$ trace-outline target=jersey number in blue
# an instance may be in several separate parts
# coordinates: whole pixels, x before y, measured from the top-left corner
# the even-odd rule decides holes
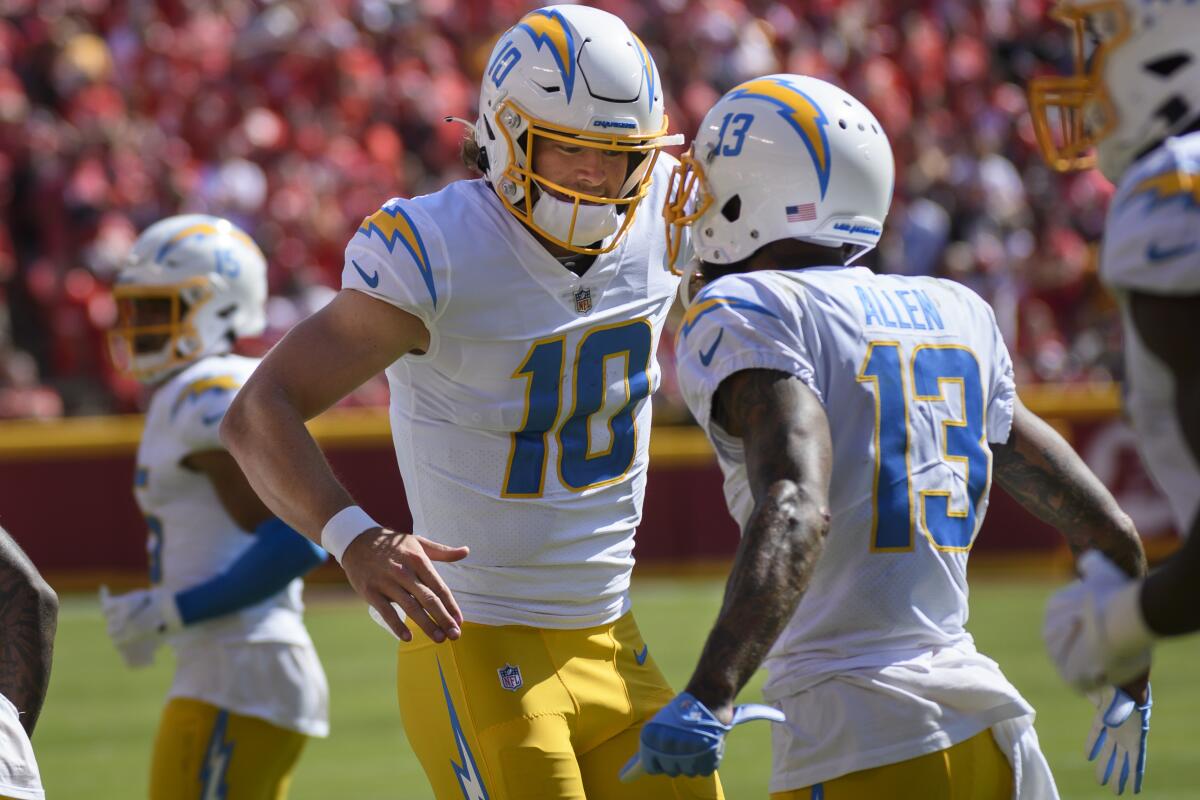
[[[648,372],[651,354],[651,326],[643,319],[614,326],[593,328],[581,338],[574,364],[572,409],[557,431],[559,476],[563,486],[578,491],[617,480],[629,470],[636,454],[635,412],[650,392]],[[547,455],[547,437],[558,417],[562,399],[565,339],[560,337],[536,342],[512,377],[527,380],[526,416],[520,430],[512,434],[511,452],[503,493],[504,497],[538,497],[543,493]],[[621,358],[625,367],[625,403],[609,420],[609,444],[605,450],[592,452],[590,419],[605,406],[607,363],[609,358]]]
[[[961,394],[964,419],[947,418],[941,421],[942,462],[964,465],[968,500],[966,509],[952,508],[950,489],[920,490],[918,504],[920,529],[939,550],[967,550],[971,546],[976,526],[976,508],[987,487],[991,456],[985,445],[984,396],[978,360],[968,348],[956,345],[916,347],[911,359],[911,401],[918,403],[944,402],[946,386],[957,387]],[[873,546],[874,551],[902,551],[912,549],[915,523],[909,459],[910,434],[909,407],[910,400],[898,343],[872,342],[857,380],[873,384],[876,397],[875,441],[876,462],[874,499]],[[932,416],[936,411],[924,408],[918,414]]]
[[[750,125],[754,118],[752,114],[744,113],[731,113],[725,115],[722,122],[714,152],[724,156],[737,156],[741,151],[744,144],[744,139]],[[730,144],[724,144],[727,133],[733,138]]]
[[[163,541],[163,526],[161,521],[158,517],[148,514],[145,518],[148,530],[147,548],[149,567],[149,580],[152,585],[156,585],[162,582],[162,564],[161,560]]]

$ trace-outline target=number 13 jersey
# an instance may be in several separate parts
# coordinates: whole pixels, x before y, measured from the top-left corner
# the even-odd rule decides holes
[[[640,212],[615,250],[598,257],[580,277],[556,260],[502,205],[486,181],[459,181],[430,196],[391,200],[365,221],[347,247],[342,285],[393,304],[423,320],[431,336],[428,353],[401,358],[388,369],[392,433],[416,533],[450,544],[468,544],[472,553],[462,562],[436,565],[470,622],[577,629],[611,622],[627,611],[634,531],[640,521],[647,466],[651,410],[649,396],[661,379],[654,353],[678,282],[667,266],[660,219],[648,209],[659,209],[671,159],[664,156]]]
[[[864,654],[951,644],[963,636],[967,612],[966,564],[968,552],[986,511],[992,459],[987,441],[1005,442],[1011,426],[1014,391],[1011,362],[989,306],[965,286],[938,279],[875,275],[865,268],[821,268],[725,276],[705,288],[688,309],[677,343],[680,382],[688,404],[712,440],[724,472],[726,496],[735,519],[744,527],[753,508],[741,439],[729,436],[711,417],[711,397],[725,377],[746,369],[775,369],[801,378],[824,405],[832,437],[831,526],[810,587],[774,652],[808,658],[848,659]]]

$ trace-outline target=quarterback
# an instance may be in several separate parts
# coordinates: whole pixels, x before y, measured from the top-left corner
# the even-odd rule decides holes
[[[1197,338],[1200,297],[1200,8],[1195,3],[1117,1],[1106,3],[1060,2],[1053,13],[1075,33],[1075,75],[1035,79],[1030,86],[1030,105],[1043,154],[1051,166],[1063,171],[1096,166],[1115,186],[1101,249],[1100,276],[1120,302],[1125,334],[1126,404],[1145,464],[1169,499],[1180,532],[1187,538],[1181,550],[1143,581],[1130,581],[1098,555],[1081,564],[1082,579],[1055,595],[1048,606],[1045,634],[1047,646],[1063,677],[1077,689],[1092,690],[1129,679],[1147,669],[1152,641],[1200,629],[1197,595],[1200,583],[1200,348]]]
[[[617,772],[641,725],[673,696],[630,614],[629,579],[646,478],[651,394],[661,380],[654,353],[678,282],[668,263],[658,218],[672,161],[658,151],[671,143],[658,72],[645,46],[618,18],[587,6],[553,6],[531,12],[500,36],[486,68],[469,152],[485,178],[456,182],[429,196],[390,200],[364,220],[347,245],[342,290],[330,305],[294,329],[269,355],[234,403],[221,431],[251,481],[275,510],[337,557],[352,584],[399,639],[398,700],[406,734],[438,798],[709,798],[722,796],[715,776],[678,782],[659,777],[632,792],[617,783]],[[337,481],[302,423],[382,369],[389,379],[391,431],[415,527],[411,534],[391,531],[370,519]]]
[[[111,597],[102,586],[101,597],[109,634],[129,667],[149,665],[159,644],[168,643],[176,656],[176,669],[155,742],[150,785],[151,800],[219,797],[276,800],[286,797],[292,772],[308,737],[328,735],[326,678],[302,619],[302,575],[325,560],[325,553],[271,514],[255,494],[218,437],[218,423],[258,361],[230,353],[236,337],[260,334],[265,323],[266,265],[259,247],[230,221],[202,214],[170,217],[151,226],[138,238],[113,290],[119,316],[110,338],[115,359],[152,388],[134,481],[134,492],[147,521],[151,588]]]
[[[1010,358],[989,306],[969,289],[947,280],[881,275],[851,264],[877,244],[893,193],[894,167],[889,140],[873,115],[849,93],[809,76],[771,75],[738,85],[710,110],[678,172],[665,211],[671,243],[690,225],[700,264],[676,348],[680,383],[690,408],[709,436],[724,472],[726,501],[743,534],[721,611],[686,690],[644,726],[634,767],[646,772],[705,773],[718,762],[724,733],[746,713],[732,708],[732,699],[764,658],[769,677],[762,693],[787,719],[773,729],[772,797],[778,800],[866,798],[985,800],[1057,797],[1055,784],[1038,746],[1032,709],[967,633],[967,558],[985,514],[992,475],[1028,509],[1064,531],[1072,548],[1098,547],[1135,575],[1144,569],[1140,543],[1127,516],[1064,441],[1022,405],[1015,392]]]

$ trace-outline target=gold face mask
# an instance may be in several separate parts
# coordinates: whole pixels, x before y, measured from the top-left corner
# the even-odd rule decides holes
[[[690,149],[680,157],[680,162],[672,171],[662,212],[665,224],[667,259],[673,273],[680,275],[684,274],[675,265],[680,252],[684,229],[695,222],[709,207],[714,199],[707,189],[703,168]]]
[[[195,310],[211,298],[211,289],[204,278],[194,278],[179,284],[159,286],[118,285],[112,291],[117,310],[117,321],[108,334],[109,351],[115,367],[143,381],[154,380],[193,360],[199,336],[191,320]]]
[[[1129,36],[1131,31],[1127,9],[1121,0],[1104,0],[1099,2],[1057,7],[1050,16],[1071,28],[1073,36],[1073,74],[1066,76],[1039,77],[1032,80],[1028,92],[1030,111],[1036,136],[1043,158],[1054,170],[1062,172],[1085,169],[1095,166],[1095,145],[1112,133],[1118,122],[1117,112],[1107,94],[1102,76],[1106,60]],[[1089,52],[1089,37],[1095,37],[1095,47]]]
[[[616,247],[633,222],[637,208],[648,192],[654,165],[661,147],[676,143],[677,137],[667,137],[668,122],[665,114],[662,129],[647,135],[627,135],[599,132],[582,133],[532,117],[507,99],[499,106],[496,116],[509,151],[508,166],[505,170],[497,193],[506,208],[524,224],[546,240],[573,252],[594,255],[610,252]],[[533,154],[538,142],[554,142],[610,152],[626,153],[630,159],[640,159],[626,179],[619,198],[596,195],[571,189],[549,180],[533,170]],[[623,214],[621,223],[607,245],[594,247],[571,244],[581,209],[584,205],[613,207]],[[570,222],[565,237],[547,230],[535,220],[533,208],[539,192],[547,192],[572,205]],[[513,130],[519,130],[523,122],[525,130],[523,141],[513,137]],[[512,198],[519,196],[518,189],[523,191],[523,201],[514,202]],[[518,151],[524,156],[518,160]]]

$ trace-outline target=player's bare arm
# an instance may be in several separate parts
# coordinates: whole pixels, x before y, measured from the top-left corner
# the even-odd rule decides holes
[[[1140,539],[1131,520],[1120,508],[1112,495],[1063,438],[1050,426],[1027,409],[1017,397],[1014,402],[1013,422],[1008,440],[1003,444],[993,444],[995,478],[1003,488],[1027,510],[1062,533],[1075,556],[1089,549],[1098,549],[1131,576],[1140,576],[1146,573],[1146,560]]]
[[[212,485],[222,507],[243,531],[252,532],[262,523],[274,516],[256,494],[235,459],[226,450],[213,450],[193,453],[183,459],[184,467],[203,473]]]
[[[275,514],[317,543],[326,522],[341,510],[355,504],[338,480],[304,424],[405,354],[425,351],[430,337],[422,322],[411,314],[354,290],[344,290],[326,307],[295,327],[270,353],[239,392],[221,424],[221,437],[256,493]],[[435,642],[457,637],[463,619],[456,602],[432,566],[431,560],[452,561],[466,557],[467,549],[450,547],[419,537],[378,528],[353,539],[340,561],[356,591],[383,616],[398,636],[407,641],[412,635],[390,604],[395,601]]]
[[[21,723],[27,734],[32,735],[48,689],[58,611],[58,600],[56,594],[41,576],[27,556],[9,535],[0,528],[0,656],[0,692],[19,710]]]
[[[731,718],[733,699],[762,662],[770,648],[795,611],[819,557],[830,522],[828,499],[832,450],[826,414],[813,392],[796,377],[772,370],[742,370],[722,382],[714,398],[714,419],[729,433],[743,438],[748,476],[755,506],[743,533],[717,621],[704,646],[698,666],[686,689],[726,722]]]
[[[1200,313],[1200,296],[1159,296],[1135,292],[1130,295],[1130,311],[1139,336],[1149,349],[1158,356],[1172,373],[1175,387],[1175,410],[1189,450],[1196,461],[1200,464],[1200,347],[1196,343],[1195,326]],[[1145,581],[1141,596],[1141,608],[1147,627],[1161,635],[1176,635],[1200,629],[1200,621],[1193,612],[1200,600],[1200,515],[1192,523],[1191,530],[1181,550]]]

